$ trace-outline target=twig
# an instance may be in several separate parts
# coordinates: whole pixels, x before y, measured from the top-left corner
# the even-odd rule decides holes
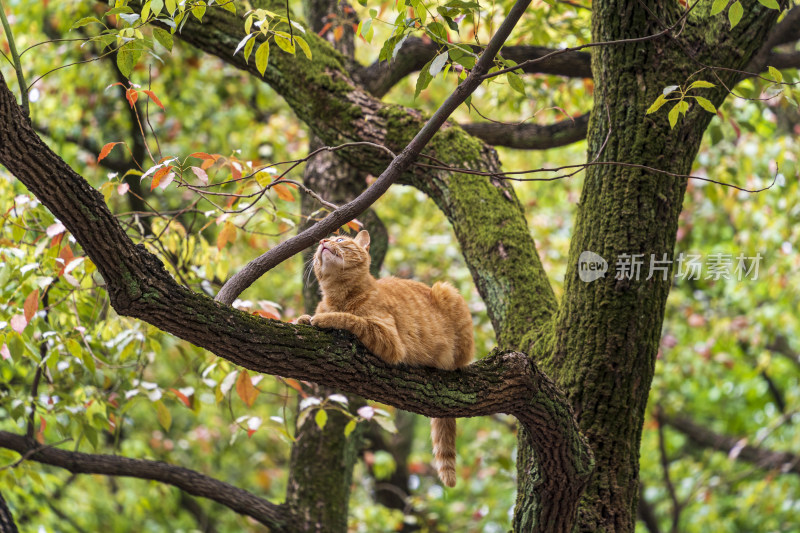
[[[3,0],[0,0],[0,16],[9,47],[9,50],[12,56],[21,94],[21,106],[26,117],[30,117],[29,101],[24,74],[21,63],[20,56],[17,52],[13,35],[9,23],[5,14],[5,6]]]

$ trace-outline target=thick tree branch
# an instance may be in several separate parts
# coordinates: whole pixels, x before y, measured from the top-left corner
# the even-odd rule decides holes
[[[566,145],[585,139],[589,120],[589,113],[549,125],[525,124],[505,124],[486,122],[467,124],[462,124],[462,128],[470,134],[493,146],[503,146],[512,148],[542,150]]]
[[[800,7],[795,7],[786,14],[783,20],[772,28],[758,51],[753,57],[745,70],[752,72],[760,72],[770,65],[780,68],[796,68],[794,67],[780,67],[772,63],[776,58],[772,51],[775,47],[800,39]],[[782,55],[792,55],[790,54],[779,54]]]
[[[90,454],[67,451],[52,447],[43,446],[20,435],[0,430],[0,447],[15,451],[22,455],[24,459],[63,468],[75,474],[95,474],[130,477],[157,481],[174,486],[189,494],[213,500],[240,514],[249,516],[277,531],[285,531],[290,518],[282,507],[256,496],[249,492],[192,470],[161,462],[141,459],[133,459],[115,455]]]
[[[351,76],[365,87],[374,96],[381,97],[408,75],[419,70],[441,51],[441,46],[429,40],[413,37],[406,40],[396,56],[391,62],[377,61],[368,66],[357,66],[351,70]],[[522,69],[525,73],[538,73],[559,75],[568,77],[591,78],[590,54],[585,52],[568,52],[528,66]],[[504,58],[513,60],[517,63],[542,57],[555,51],[545,47],[521,45],[504,47],[501,53]],[[481,47],[472,46],[476,53],[481,53]]]
[[[555,385],[524,354],[509,352],[496,354],[461,370],[451,372],[427,368],[392,367],[365,350],[348,332],[327,332],[311,327],[262,319],[218,303],[201,294],[191,292],[170,277],[159,260],[140,246],[135,247],[106,206],[102,197],[43,143],[29,126],[0,73],[0,160],[70,231],[102,274],[116,312],[143,320],[241,366],[259,372],[311,381],[431,417],[479,416],[501,412],[517,416],[531,438],[531,444],[538,460],[541,479],[534,490],[545,508],[557,511],[559,530],[570,531],[576,517],[578,500],[593,468],[591,454],[577,428],[571,408]]]
[[[788,452],[780,452],[746,444],[747,438],[739,438],[717,433],[707,428],[707,426],[698,424],[687,417],[663,414],[658,415],[659,423],[665,424],[684,434],[695,444],[707,448],[711,448],[730,455],[734,452],[736,458],[751,463],[763,469],[800,475],[800,455]]]

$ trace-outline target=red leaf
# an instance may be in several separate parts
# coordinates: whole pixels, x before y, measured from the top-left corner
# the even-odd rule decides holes
[[[327,22],[323,27],[318,33],[319,36],[322,36],[331,28],[332,24],[331,22]]]
[[[236,389],[238,394],[248,407],[252,407],[259,393],[258,390],[253,387],[251,378],[246,370],[242,370],[237,378]]]
[[[41,444],[44,444],[45,441],[44,436],[44,432],[46,428],[46,420],[42,417],[40,420],[40,427],[37,433],[36,437],[37,441]]]
[[[111,151],[113,147],[119,144],[124,144],[121,142],[111,142],[104,145],[97,159],[98,164],[102,159],[108,156]]]
[[[148,90],[143,90],[143,92],[149,96],[162,110],[165,110],[165,108],[161,101],[158,98],[152,91]]]
[[[308,396],[298,381],[290,378],[284,378],[283,380],[286,385],[292,388],[298,392],[304,399]]]
[[[238,162],[232,161],[231,162],[231,168],[232,178],[235,182],[241,179],[242,175],[240,168],[240,164]]]
[[[27,322],[30,322],[35,314],[39,307],[39,291],[40,290],[36,289],[29,294],[24,303],[24,315]]]
[[[256,431],[257,430],[250,429],[246,431],[249,439]]]
[[[353,220],[347,223],[347,227],[356,232],[360,232],[363,227],[362,223],[356,219]]]
[[[186,407],[191,408],[191,403],[188,397],[184,394],[178,390],[170,387],[169,391],[173,392],[178,398]]]
[[[134,89],[130,88],[126,90],[126,94],[125,95],[131,107],[133,107],[138,99],[138,92]]]
[[[68,244],[63,248],[62,248],[59,254],[59,257],[62,261],[61,267],[57,275],[62,275],[66,267],[74,258],[73,252]]]
[[[163,177],[172,169],[172,165],[168,165],[160,169],[154,174],[151,185],[150,189],[151,191],[158,186]]]
[[[252,313],[252,314],[267,318],[276,320],[280,320],[279,316],[271,312],[263,310],[257,310]]]

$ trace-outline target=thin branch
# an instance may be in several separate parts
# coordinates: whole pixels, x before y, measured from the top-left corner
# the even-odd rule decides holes
[[[530,150],[540,150],[567,145],[585,139],[588,127],[589,113],[549,125],[527,124],[500,124],[488,122],[461,124],[462,128],[470,134],[491,145]]]
[[[355,199],[329,214],[326,218],[294,237],[282,243],[246,265],[243,269],[228,280],[217,295],[216,300],[229,305],[248,287],[263,274],[286,259],[308,247],[362,213],[384,194],[406,169],[410,167],[424,147],[445,122],[450,115],[481,83],[486,72],[492,67],[495,56],[530,3],[530,0],[517,0],[498,30],[489,43],[470,74],[454,91],[431,117],[406,147],[367,190]]]
[[[657,430],[660,461],[664,482],[672,504],[672,525],[671,529],[672,533],[677,533],[679,530],[680,516],[685,503],[679,500],[676,490],[671,478],[669,467],[670,462],[667,454],[663,424],[659,421]],[[660,406],[656,406],[656,414],[661,412]]]
[[[239,514],[249,516],[277,531],[284,531],[289,518],[287,511],[283,507],[258,497],[249,492],[192,470],[157,461],[134,459],[118,456],[65,451],[57,448],[41,446],[20,435],[0,430],[0,447],[15,451],[23,455],[24,459],[63,468],[75,474],[96,474],[139,478],[156,481],[172,485],[190,494],[210,499],[222,504]]]
[[[727,454],[733,459],[737,459],[754,464],[760,468],[785,473],[800,475],[800,455],[789,452],[779,452],[748,444],[748,438],[738,438],[710,431],[707,426],[698,424],[686,417],[662,414],[657,415],[660,424],[666,424],[687,436],[694,443],[702,447],[711,448]]]
[[[14,38],[9,23],[5,14],[5,6],[3,0],[0,0],[0,21],[3,27],[9,47],[9,50],[12,57],[14,66],[20,89],[21,106],[26,117],[30,117],[30,111],[28,95],[28,91],[25,80],[24,72],[21,64],[20,55],[17,51]]]

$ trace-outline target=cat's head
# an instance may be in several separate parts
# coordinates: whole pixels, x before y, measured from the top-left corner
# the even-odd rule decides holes
[[[343,235],[336,235],[321,240],[314,257],[314,271],[319,280],[365,273],[369,272],[370,260],[369,252],[370,236],[366,230],[361,230],[354,239]]]

